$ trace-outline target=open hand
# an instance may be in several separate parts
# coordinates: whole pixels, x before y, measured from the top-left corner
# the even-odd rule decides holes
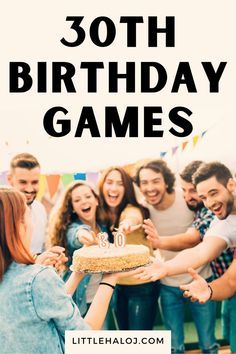
[[[197,301],[202,304],[209,300],[210,296],[211,293],[207,283],[204,278],[201,277],[194,269],[190,268],[188,270],[189,273],[192,277],[194,280],[189,284],[179,286],[181,290],[184,290],[183,296],[186,297],[190,297],[193,302]]]
[[[167,272],[167,267],[164,262],[162,262],[154,258],[152,258],[153,263],[150,265],[137,268],[134,272],[134,277],[139,279],[144,280],[155,281],[164,278],[166,275],[167,277],[168,270]]]
[[[145,219],[143,222],[143,226],[142,226],[144,230],[147,235],[147,239],[151,242],[153,248],[157,248],[159,247],[160,237],[153,223],[150,219]]]

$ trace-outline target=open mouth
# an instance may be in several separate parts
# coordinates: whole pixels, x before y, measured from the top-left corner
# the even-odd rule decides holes
[[[91,211],[91,207],[86,207],[88,208],[83,208],[82,211],[83,213],[87,214]]]
[[[108,198],[112,201],[116,201],[119,197],[119,195],[115,194],[117,195],[112,194],[108,194]]]
[[[150,192],[146,193],[146,194],[149,199],[153,199],[157,197],[158,197],[159,193],[155,192]]]
[[[218,215],[222,213],[223,205],[221,204],[217,204],[217,205],[212,207],[211,210],[212,210],[214,214]]]

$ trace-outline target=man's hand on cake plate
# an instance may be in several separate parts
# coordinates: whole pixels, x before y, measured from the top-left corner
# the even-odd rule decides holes
[[[163,262],[155,258],[151,257],[151,259],[152,263],[150,265],[144,266],[137,268],[134,272],[134,277],[138,279],[144,280],[155,281],[163,278],[168,275],[166,274],[168,273],[166,264]]]
[[[160,238],[160,236],[157,231],[153,223],[150,219],[145,219],[142,226],[144,230],[144,231],[147,235],[147,239],[151,242],[153,248],[159,248]]]

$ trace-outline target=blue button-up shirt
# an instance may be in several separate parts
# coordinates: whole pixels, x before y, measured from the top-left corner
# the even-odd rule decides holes
[[[69,268],[72,263],[72,258],[74,251],[83,247],[78,238],[77,234],[80,229],[85,229],[91,232],[91,227],[86,224],[82,223],[79,219],[77,219],[71,223],[68,228],[66,234],[67,243],[69,260],[67,264]],[[87,274],[80,283],[75,292],[73,298],[79,309],[83,317],[87,310],[86,295],[86,291],[88,283],[90,279],[91,275]],[[64,281],[66,281],[72,272],[68,269],[63,276]],[[107,229],[105,225],[100,225],[99,223],[99,227],[102,232],[107,232]]]

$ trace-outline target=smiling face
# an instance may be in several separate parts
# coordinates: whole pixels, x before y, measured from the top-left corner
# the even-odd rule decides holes
[[[12,171],[8,178],[9,183],[18,190],[22,192],[26,196],[27,204],[29,205],[33,203],[39,190],[40,169],[41,168],[37,167],[30,169],[18,167],[17,167],[12,170]]]
[[[141,193],[144,195],[145,199],[150,205],[157,206],[163,201],[167,192],[167,188],[163,175],[148,168],[144,168],[140,170],[139,177],[140,180],[139,185]]]
[[[181,178],[180,182],[183,193],[183,196],[185,201],[187,205],[190,210],[195,211],[199,209],[203,206],[202,200],[200,199],[198,195],[195,187],[192,183],[188,182],[185,181]]]
[[[98,205],[98,201],[94,194],[93,193],[90,187],[85,185],[81,185],[73,189],[71,196],[72,200],[72,206],[74,211],[78,216],[81,221],[82,222],[86,224],[89,223],[93,223],[96,219],[96,210]]]
[[[109,207],[110,208],[117,208],[121,203],[123,199],[125,192],[125,190],[121,174],[118,170],[111,170],[113,171],[109,172],[105,179],[102,190],[105,201]]]
[[[226,188],[222,183],[218,182],[215,176],[212,177],[197,184],[197,192],[200,198],[203,202],[205,206],[213,212],[218,218],[222,220],[224,219],[233,212],[235,213],[234,206],[234,198],[232,193],[235,188],[234,181],[230,178],[228,182]]]

